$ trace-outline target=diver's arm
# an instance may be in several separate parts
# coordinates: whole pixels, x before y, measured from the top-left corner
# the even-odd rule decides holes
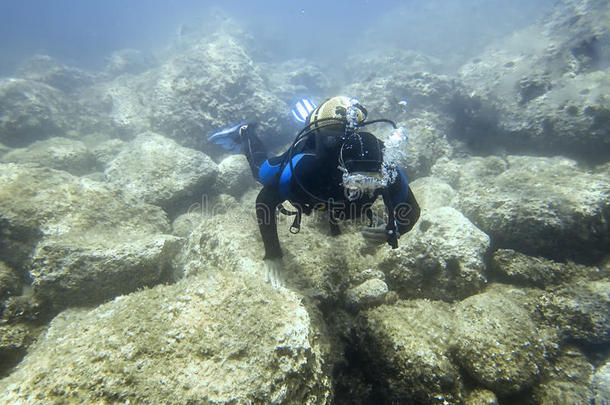
[[[387,208],[392,211],[395,223],[396,230],[398,231],[398,237],[410,231],[414,226],[418,220],[420,215],[420,208],[402,170],[398,168],[399,174],[395,182],[389,186],[387,196],[384,201]]]
[[[276,211],[276,207],[281,203],[279,193],[275,188],[269,187],[264,187],[259,193],[256,200],[256,211],[259,228],[263,241],[265,249],[265,255],[264,259],[273,259],[282,257],[282,252],[280,246],[277,230]]]
[[[418,220],[420,215],[420,208],[411,189],[407,185],[407,192],[408,192],[406,200],[394,207],[395,218],[399,234],[400,235],[410,232]]]

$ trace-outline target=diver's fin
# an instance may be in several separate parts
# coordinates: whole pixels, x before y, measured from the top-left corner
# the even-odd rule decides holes
[[[295,103],[292,110],[292,114],[295,120],[300,123],[305,123],[308,117],[311,113],[316,107],[316,104],[312,100],[307,98],[303,98]]]
[[[226,128],[214,133],[208,137],[208,142],[215,144],[220,146],[227,151],[233,154],[239,153],[241,148],[241,134],[244,128],[248,126],[244,123],[240,123],[233,126]]]

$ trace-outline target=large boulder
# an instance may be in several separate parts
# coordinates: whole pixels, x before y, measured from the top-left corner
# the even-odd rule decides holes
[[[567,338],[590,344],[607,344],[610,340],[610,282],[607,278],[595,281],[582,280],[562,286],[556,288],[545,295],[542,306],[542,312],[547,319],[558,326]]]
[[[37,141],[25,148],[16,149],[4,155],[0,158],[0,162],[30,163],[59,170],[64,170],[77,176],[89,173],[95,170],[95,160],[85,144],[78,140],[58,137],[54,137],[41,141]]]
[[[422,300],[400,301],[394,305],[384,305],[367,311],[362,315],[358,333],[361,350],[366,359],[368,377],[375,382],[385,403],[461,403],[464,392],[464,383],[459,367],[452,361],[450,350],[453,339],[451,331],[455,326],[455,320],[447,303]]]
[[[138,74],[149,70],[155,66],[157,62],[152,54],[143,51],[127,48],[129,49],[122,49],[114,52],[107,58],[106,62],[105,73],[112,76],[116,76],[124,74]]]
[[[593,377],[592,385],[594,401],[595,404],[603,404],[610,403],[610,361],[607,361],[605,364],[597,369]]]
[[[533,385],[540,379],[543,368],[548,367],[548,362],[557,352],[559,345],[559,339],[556,331],[535,322],[524,305],[528,301],[527,292],[508,286],[494,285],[485,292],[468,298],[457,304],[455,308],[456,330],[455,355],[458,363],[475,381],[499,394],[515,393]]]
[[[583,159],[606,162],[610,153],[610,105],[606,96],[610,90],[609,70],[606,62],[610,56],[606,45],[610,39],[610,26],[607,1],[601,0],[562,0],[543,21],[515,33],[484,52],[471,62],[462,67],[459,76],[466,89],[463,95],[457,97],[453,112],[456,118],[456,135],[468,141],[473,148],[480,150],[493,150],[499,147],[514,153],[525,152],[546,155],[562,154]]]
[[[544,374],[543,381],[538,386],[534,388],[532,396],[536,403],[543,405],[568,404],[595,404],[592,399],[591,382],[594,369],[585,356],[579,349],[573,346],[566,345]]]
[[[160,208],[140,202],[127,202],[105,184],[73,176],[64,171],[36,168],[13,164],[0,164],[0,259],[15,269],[25,279],[30,279],[36,296],[46,299],[52,307],[60,308],[64,306],[98,302],[116,295],[129,292],[146,285],[152,285],[168,279],[171,272],[171,261],[180,243],[180,238],[169,235],[169,222]]]
[[[565,263],[556,262],[545,258],[528,256],[510,249],[499,249],[493,253],[490,262],[490,275],[499,281],[526,287],[533,286],[544,288],[582,278],[590,280],[595,280],[610,276],[610,272],[606,269],[595,267],[589,267],[571,262]]]
[[[77,68],[64,65],[63,63],[47,55],[35,55],[21,64],[17,70],[17,76],[21,78],[46,84],[59,90],[66,92],[74,92],[92,84],[96,78],[95,75]]]
[[[606,253],[610,237],[610,180],[605,176],[584,171],[572,160],[560,157],[549,158],[522,156],[507,156],[505,160],[498,157],[478,157],[439,161],[432,170],[433,174],[451,184],[459,193],[458,208],[477,226],[491,236],[494,247],[513,249],[527,254],[562,260],[570,259],[587,264],[595,263]]]
[[[284,123],[289,120],[289,112],[286,105],[268,89],[258,69],[240,40],[223,31],[213,36],[203,38],[185,50],[180,50],[155,72],[156,78],[151,89],[142,88],[143,96],[151,107],[150,120],[153,130],[163,133],[184,145],[208,152],[211,148],[206,141],[206,136],[218,129],[241,121],[253,119],[260,123],[260,133],[264,135],[265,140],[276,138],[281,132],[281,122],[278,117],[285,117]]]
[[[201,152],[181,146],[172,140],[151,132],[141,134],[128,144],[108,165],[105,171],[107,181],[121,189],[128,198],[160,206],[171,214],[195,201],[200,201],[202,195],[210,193],[218,173],[218,167],[207,155]]]
[[[282,63],[262,64],[260,65],[265,78],[269,83],[273,94],[289,105],[291,105],[301,98],[309,98],[317,102],[321,102],[327,97],[338,89],[332,87],[333,80],[325,75],[328,73],[307,59],[291,59]]]
[[[237,198],[241,197],[248,189],[252,188],[256,185],[256,181],[254,179],[248,162],[245,156],[241,154],[234,155],[230,155],[221,161],[218,166],[219,172],[215,188],[217,189],[218,193],[223,193],[231,195]]]
[[[30,80],[10,78],[0,79],[0,142],[10,147],[24,147],[37,140],[41,140],[54,136],[60,136],[65,135],[67,130],[71,127],[71,119],[70,112],[74,111],[74,106],[62,92],[48,85]]]
[[[398,249],[382,249],[377,253],[378,268],[384,272],[389,286],[405,297],[416,297],[450,301],[464,298],[480,291],[486,285],[485,264],[485,256],[490,245],[489,237],[474,225],[456,209],[449,207],[441,207],[423,210],[418,223],[411,232],[401,237]]]
[[[4,302],[4,300],[11,296],[18,295],[21,289],[21,281],[16,271],[4,263],[5,262],[0,261],[0,303]]]
[[[254,202],[250,204],[241,204],[231,196],[221,195],[217,198],[202,200],[200,205],[193,205],[189,211],[176,219],[173,225],[175,234],[185,237],[186,241],[177,261],[180,265],[176,278],[198,274],[207,269],[214,269],[224,271],[239,271],[258,275],[262,280],[263,276],[263,245],[261,241],[254,211]]]
[[[0,383],[0,404],[61,401],[65,403],[120,402],[177,404],[192,403],[245,403],[326,404],[332,400],[330,368],[327,362],[327,345],[315,316],[310,315],[297,295],[285,289],[275,289],[257,277],[227,272],[208,277],[190,278],[171,286],[161,286],[118,298],[91,311],[66,311],[56,318],[45,335],[14,372]]]

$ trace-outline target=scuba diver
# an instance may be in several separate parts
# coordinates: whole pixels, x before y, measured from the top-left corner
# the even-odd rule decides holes
[[[363,128],[370,124],[382,122],[392,125],[395,133],[404,129],[396,127],[394,122],[384,119],[366,121],[368,111],[355,99],[339,96],[327,100],[317,107],[307,99],[299,101],[292,112],[295,118],[305,124],[287,151],[279,156],[269,157],[265,148],[255,132],[256,123],[242,123],[213,134],[207,139],[234,153],[240,152],[246,155],[253,175],[263,186],[256,199],[256,213],[265,251],[265,280],[275,286],[282,285],[281,274],[283,269],[282,252],[277,232],[276,211],[295,217],[289,232],[298,234],[302,214],[309,215],[316,210],[327,211],[331,235],[340,234],[339,220],[366,217],[368,224],[361,233],[370,243],[379,244],[386,242],[393,248],[398,247],[398,238],[412,229],[419,217],[420,209],[402,170],[384,154],[384,143]],[[380,195],[383,199],[388,219],[386,223],[375,223],[371,207]],[[289,212],[282,204],[287,200],[295,209]]]

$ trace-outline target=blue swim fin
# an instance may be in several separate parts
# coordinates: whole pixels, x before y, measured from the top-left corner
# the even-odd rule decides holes
[[[317,106],[311,99],[307,98],[303,98],[295,103],[291,111],[294,119],[300,123],[305,123],[307,119],[311,113]]]
[[[233,126],[226,128],[214,133],[208,137],[208,142],[221,146],[224,149],[232,154],[236,154],[240,152],[241,146],[241,133],[248,124],[240,123]]]

